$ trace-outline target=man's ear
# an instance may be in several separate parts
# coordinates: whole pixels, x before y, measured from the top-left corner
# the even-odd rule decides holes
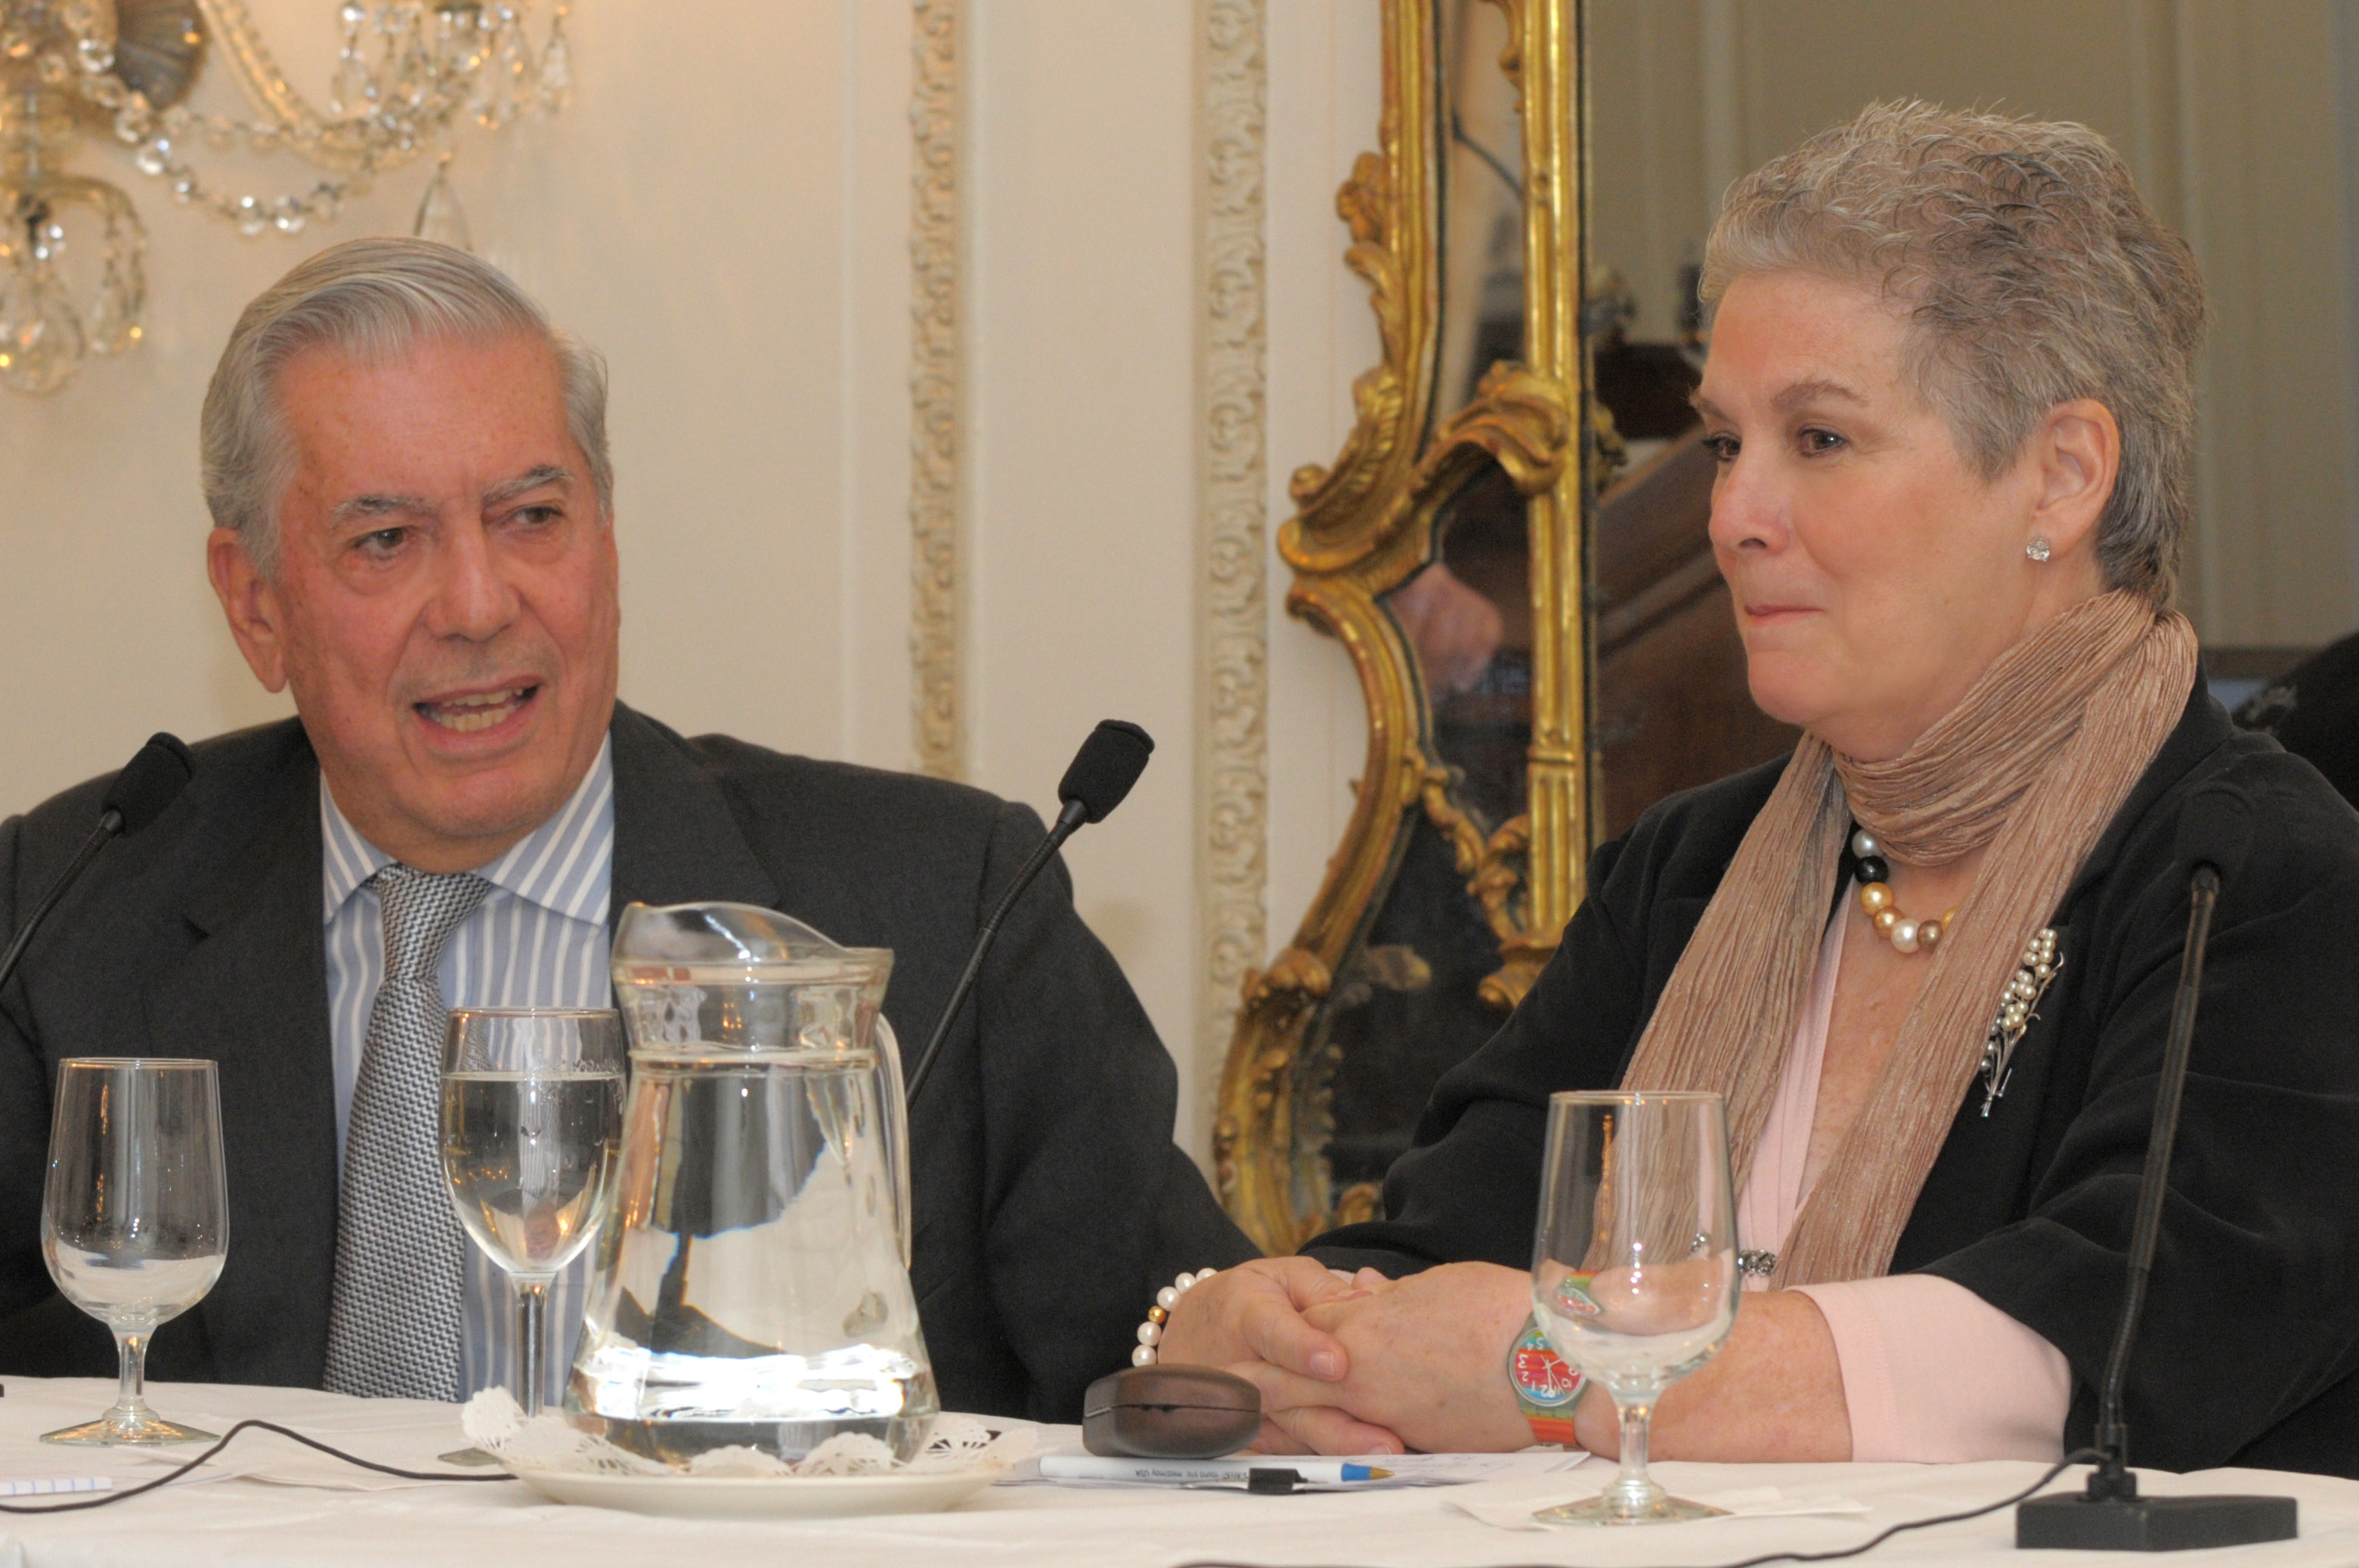
[[[259,682],[271,693],[281,692],[288,683],[283,601],[276,587],[256,567],[239,531],[217,527],[210,534],[207,548],[208,575],[242,654]]]
[[[2051,406],[2032,432],[2038,473],[2038,498],[2034,509],[2033,530],[2060,555],[2071,554],[2092,541],[2120,473],[2121,440],[2118,426],[2109,407],[2093,398],[2078,398]]]

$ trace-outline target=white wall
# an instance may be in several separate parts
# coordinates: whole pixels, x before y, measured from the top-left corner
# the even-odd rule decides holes
[[[1195,916],[1196,557],[1196,6],[1108,6],[1091,0],[989,0],[969,12],[966,409],[970,777],[997,793],[1043,802],[1082,734],[1100,717],[1130,717],[1158,738],[1158,758],[1120,813],[1069,848],[1082,913],[1118,955],[1183,1070],[1181,1142],[1202,1157],[1221,1063],[1190,1047],[1203,967]],[[1375,135],[1380,38],[1375,8],[1348,0],[1284,0],[1268,10],[1268,459],[1271,542],[1290,509],[1284,481],[1300,463],[1330,461],[1352,426],[1348,384],[1378,353],[1364,287],[1344,270],[1332,191]],[[1365,741],[1357,687],[1342,650],[1284,615],[1285,568],[1271,555],[1269,942],[1288,939],[1341,835]]]
[[[1334,211],[1334,195],[1361,153],[1375,149],[1382,81],[1382,36],[1378,7],[1351,0],[1276,0],[1268,16],[1267,274],[1269,330],[1267,412],[1270,566],[1268,939],[1273,953],[1289,943],[1341,841],[1365,756],[1366,719],[1358,684],[1341,645],[1286,614],[1283,603],[1290,575],[1274,549],[1280,525],[1293,513],[1287,481],[1303,464],[1332,464],[1354,424],[1350,382],[1379,361],[1381,351],[1365,285],[1342,264],[1348,234]]]
[[[1100,718],[1128,718],[1158,738],[1158,755],[1118,815],[1082,834],[1067,852],[1083,915],[1121,957],[1168,1044],[1185,1049],[1193,1003],[1192,817],[1193,243],[1191,8],[1109,6],[1081,0],[995,0],[968,13],[966,441],[969,778],[1008,797],[1048,804],[1076,745]]]

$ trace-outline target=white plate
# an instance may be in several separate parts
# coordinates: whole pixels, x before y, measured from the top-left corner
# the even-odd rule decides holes
[[[745,1477],[673,1476],[615,1476],[572,1472],[518,1470],[513,1472],[524,1485],[554,1501],[680,1517],[829,1517],[940,1511],[962,1501],[1000,1479],[1004,1470],[980,1469],[942,1474]]]

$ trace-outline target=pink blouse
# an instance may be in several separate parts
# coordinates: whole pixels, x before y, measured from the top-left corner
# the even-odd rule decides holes
[[[2058,1460],[2071,1393],[2070,1363],[2047,1339],[1954,1282],[1927,1274],[1904,1275],[1799,1287],[1821,1310],[1836,1343],[1855,1461],[1957,1462],[1996,1458]],[[1740,1247],[1774,1250],[1782,1246],[1806,1195],[1804,1175],[1842,952],[1844,921],[1839,915],[1829,924],[1797,1036],[1737,1207]],[[1746,1288],[1767,1288],[1767,1280],[1747,1275]]]

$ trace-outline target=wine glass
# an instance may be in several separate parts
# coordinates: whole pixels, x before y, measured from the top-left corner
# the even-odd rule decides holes
[[[1734,1209],[1723,1098],[1715,1093],[1601,1092],[1552,1095],[1535,1246],[1534,1298],[1538,1320],[1558,1354],[1612,1395],[1621,1418],[1621,1471],[1598,1498],[1538,1512],[1545,1524],[1620,1524],[1662,1522],[1708,1517],[1724,1511],[1670,1497],[1647,1475],[1648,1421],[1664,1388],[1709,1361],[1731,1333],[1739,1300]]]
[[[228,1229],[216,1067],[211,1060],[142,1058],[71,1058],[60,1064],[40,1230],[44,1260],[60,1290],[74,1305],[108,1325],[119,1347],[120,1384],[116,1403],[96,1421],[43,1434],[47,1444],[105,1446],[212,1441],[214,1434],[164,1421],[150,1409],[144,1396],[145,1357],[154,1330],[203,1299],[217,1280],[224,1263]]]
[[[588,1245],[603,1216],[620,1140],[625,1046],[619,1014],[608,1009],[456,1009],[447,1021],[440,1115],[443,1172],[461,1221],[474,1241],[510,1277],[515,1308],[512,1327],[517,1401],[528,1417],[541,1413],[546,1382],[548,1290],[555,1276]]]

